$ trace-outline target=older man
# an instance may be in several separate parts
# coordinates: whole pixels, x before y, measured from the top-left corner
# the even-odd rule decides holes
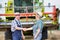
[[[22,38],[25,39],[25,38],[23,34],[22,29],[23,31],[27,28],[22,28],[21,22],[19,21],[20,19],[20,15],[15,15],[15,19],[12,21],[11,26],[12,36],[12,40],[22,40]]]

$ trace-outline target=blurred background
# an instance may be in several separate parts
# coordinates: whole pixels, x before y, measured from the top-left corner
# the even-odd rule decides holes
[[[15,14],[19,13],[20,17],[21,15],[20,19],[22,26],[26,28],[32,27],[36,21],[35,15],[36,16],[35,14],[36,12],[41,14],[42,16],[41,20],[43,20],[44,26],[43,31],[42,35],[43,33],[43,38],[41,39],[48,40],[60,40],[60,33],[59,35],[60,31],[60,0],[0,0],[0,39],[3,40],[12,40],[11,35],[11,30],[10,29],[11,25],[11,21],[15,18]],[[25,37],[26,35],[26,40],[33,40],[33,30],[31,31],[24,32]],[[46,37],[46,38],[45,39],[45,37]]]

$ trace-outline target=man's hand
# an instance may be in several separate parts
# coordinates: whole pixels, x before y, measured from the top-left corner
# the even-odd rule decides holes
[[[25,36],[22,36],[22,39],[25,40]]]
[[[23,31],[28,31],[26,29],[28,28],[23,28]]]

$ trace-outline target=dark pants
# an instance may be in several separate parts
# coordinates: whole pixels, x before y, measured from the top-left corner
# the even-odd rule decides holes
[[[42,33],[42,40],[44,40],[48,38],[48,34],[47,31],[48,31],[46,26],[45,28],[44,26]]]

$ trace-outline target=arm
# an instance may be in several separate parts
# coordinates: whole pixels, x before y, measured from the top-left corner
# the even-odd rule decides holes
[[[34,38],[38,38],[37,37],[40,32],[40,28],[38,28],[37,32]]]
[[[30,30],[34,30],[32,29],[36,26],[34,24],[32,27],[26,29],[27,31]]]
[[[17,30],[24,30],[26,28],[18,27],[16,22],[14,20],[12,23],[14,28]]]
[[[25,30],[25,28],[15,27],[16,30]]]
[[[13,31],[18,30],[23,30],[23,31],[27,28],[18,27],[15,21],[13,20],[11,24],[11,30],[15,30]]]
[[[34,38],[38,38],[37,37],[43,28],[43,22],[42,21],[38,23],[38,29],[36,34]]]
[[[24,33],[23,35],[23,31],[21,31],[22,35],[22,39],[24,40],[25,38]]]
[[[32,30],[33,28],[32,27],[30,28],[25,29],[28,31],[28,30]]]

